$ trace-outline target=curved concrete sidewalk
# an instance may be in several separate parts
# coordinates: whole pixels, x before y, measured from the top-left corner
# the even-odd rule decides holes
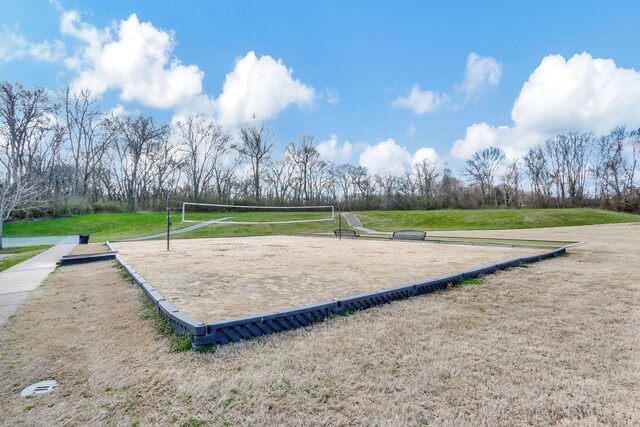
[[[78,235],[74,235],[72,236],[48,236],[26,237],[14,237],[16,238],[6,237],[3,238],[3,247],[21,247],[25,246],[48,245],[56,245],[61,243],[66,244],[78,244]]]
[[[176,230],[171,230],[170,235],[186,233],[212,224],[221,222],[231,218],[232,217],[225,217],[217,219],[203,222],[180,229]],[[126,239],[120,241],[126,242],[141,241],[153,239],[157,238],[166,237],[166,232],[150,235]],[[115,239],[111,241],[116,241]]]
[[[349,226],[353,228],[362,232],[373,234],[390,234],[388,233],[369,229],[363,226],[363,225],[359,219],[355,214],[349,213],[342,213],[343,216]]]
[[[55,268],[57,262],[63,256],[68,254],[77,245],[77,235],[74,243],[71,237],[32,258],[10,268],[0,273],[0,327],[10,317],[29,295],[31,291],[35,290]]]

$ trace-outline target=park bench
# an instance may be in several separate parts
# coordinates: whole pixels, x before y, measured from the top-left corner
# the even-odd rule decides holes
[[[356,233],[356,231],[349,229],[338,229],[334,230],[335,237],[340,237],[355,238],[360,237],[360,235]]]
[[[426,232],[422,231],[414,230],[400,230],[392,233],[389,237],[390,239],[399,240],[426,240]]]

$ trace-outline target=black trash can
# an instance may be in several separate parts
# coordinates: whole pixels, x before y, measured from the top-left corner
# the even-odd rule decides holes
[[[80,234],[79,237],[79,244],[87,244],[89,243],[89,239],[90,235],[88,234]]]

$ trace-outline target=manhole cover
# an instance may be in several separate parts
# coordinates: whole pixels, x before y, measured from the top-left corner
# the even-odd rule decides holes
[[[55,380],[45,380],[31,385],[22,390],[21,395],[23,397],[30,397],[37,394],[42,394],[47,393],[51,391],[58,386],[58,382]]]

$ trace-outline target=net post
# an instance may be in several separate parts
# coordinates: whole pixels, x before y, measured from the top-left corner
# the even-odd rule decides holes
[[[171,222],[170,218],[171,214],[171,196],[169,195],[167,199],[167,251],[169,251],[170,247],[170,230]]]
[[[339,227],[339,233],[338,231],[339,237],[339,241],[341,241],[341,210],[340,205],[338,205],[338,209]]]

